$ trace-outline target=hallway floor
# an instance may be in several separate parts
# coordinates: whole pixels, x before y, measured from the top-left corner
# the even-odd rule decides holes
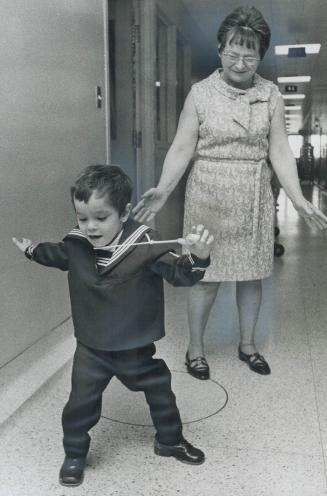
[[[177,496],[296,496],[327,496],[326,468],[327,452],[327,313],[326,305],[327,287],[327,233],[310,230],[281,193],[279,219],[281,232],[280,241],[285,247],[285,255],[275,260],[275,274],[264,282],[263,303],[257,329],[257,346],[271,366],[272,374],[265,377],[254,373],[237,358],[238,324],[233,283],[222,284],[208,327],[206,338],[207,357],[211,368],[211,381],[198,381],[185,373],[184,358],[187,344],[186,289],[167,288],[167,337],[157,344],[157,354],[164,357],[172,370],[174,388],[185,426],[184,435],[191,442],[206,452],[206,463],[197,467],[182,464],[171,458],[162,458],[153,454],[153,433],[146,404],[141,394],[128,392],[115,380],[105,393],[102,419],[92,432],[92,441],[84,483],[77,488],[64,488],[58,484],[58,472],[63,459],[60,418],[69,391],[71,362],[59,371],[11,417],[0,428],[1,459],[0,476],[0,496]],[[313,200],[327,212],[327,197],[314,188]],[[310,187],[307,194],[313,196]]]

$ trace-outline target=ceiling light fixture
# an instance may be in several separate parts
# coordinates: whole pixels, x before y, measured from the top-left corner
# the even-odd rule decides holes
[[[299,105],[286,105],[285,108],[285,110],[300,110],[303,108]]]
[[[293,45],[276,45],[275,48],[275,54],[278,55],[288,55],[289,53],[289,48],[304,48],[306,54],[315,54],[319,53],[321,46],[321,44],[297,44]]]
[[[306,83],[311,81],[311,76],[290,76],[288,77],[278,77],[277,79],[278,83]]]
[[[305,98],[305,94],[283,94],[282,96],[285,100],[292,99],[303,99]]]

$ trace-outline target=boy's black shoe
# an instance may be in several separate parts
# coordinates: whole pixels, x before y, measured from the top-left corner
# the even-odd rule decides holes
[[[85,459],[84,457],[76,458],[71,458],[66,456],[63,464],[60,470],[59,475],[59,481],[61,485],[68,486],[76,486],[80,485],[83,481],[84,475]]]
[[[205,461],[205,457],[204,453],[200,450],[194,447],[184,439],[178,444],[172,446],[163,444],[155,440],[154,445],[154,451],[156,455],[169,457],[170,456],[174,457],[178,460],[185,463],[197,465],[201,464]]]

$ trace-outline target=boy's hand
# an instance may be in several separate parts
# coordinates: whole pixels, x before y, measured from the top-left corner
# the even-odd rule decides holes
[[[189,249],[191,253],[202,259],[205,259],[209,257],[214,239],[207,229],[202,225],[192,226],[192,232],[185,237],[185,239],[180,239],[180,244],[184,245]]]
[[[14,236],[12,239],[12,240],[15,245],[24,253],[25,253],[25,251],[29,246],[33,244],[31,240],[24,238],[22,238],[22,241],[17,240]]]

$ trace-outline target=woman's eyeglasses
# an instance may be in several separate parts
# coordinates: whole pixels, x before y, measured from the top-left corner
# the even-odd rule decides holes
[[[248,67],[251,67],[257,64],[260,60],[258,58],[250,56],[241,56],[237,54],[232,53],[223,51],[222,54],[231,64],[235,64],[240,60],[242,60],[244,64]]]

